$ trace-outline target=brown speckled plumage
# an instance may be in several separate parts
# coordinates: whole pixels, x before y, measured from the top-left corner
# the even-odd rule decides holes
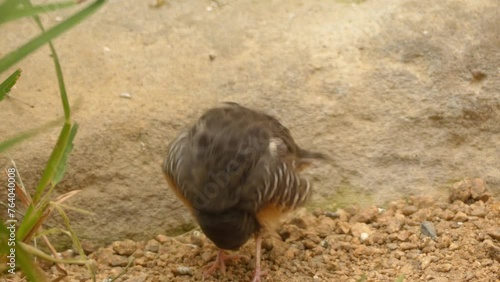
[[[170,186],[177,195],[191,211],[205,234],[221,249],[236,250],[240,247],[253,235],[259,235],[263,229],[272,227],[283,213],[303,205],[310,196],[312,191],[310,182],[299,175],[300,170],[306,165],[311,158],[323,158],[322,154],[309,152],[300,148],[293,140],[288,129],[272,116],[246,108],[234,103],[226,103],[222,106],[208,110],[189,131],[182,132],[169,146],[163,169]]]

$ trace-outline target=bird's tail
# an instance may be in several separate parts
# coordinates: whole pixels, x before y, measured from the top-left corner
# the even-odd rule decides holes
[[[322,153],[309,151],[301,148],[299,148],[297,156],[300,158],[299,162],[297,166],[297,171],[302,171],[307,168],[312,164],[312,160],[314,159],[323,160],[331,160],[331,158],[327,155]]]
[[[301,148],[299,148],[298,152],[298,156],[303,159],[314,159],[327,160],[331,158],[325,154],[318,152],[309,151]]]

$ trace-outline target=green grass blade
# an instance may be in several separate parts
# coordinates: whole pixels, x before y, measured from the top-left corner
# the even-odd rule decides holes
[[[77,250],[79,253],[80,257],[86,259],[86,256],[84,252],[80,242],[76,234],[72,228],[68,217],[62,207],[57,204],[54,203],[53,206],[59,213],[63,220],[67,230],[68,230],[71,235],[71,240],[72,238],[73,245]]]
[[[50,229],[44,229],[38,232],[37,233],[34,237],[34,239],[41,238],[39,237],[45,236],[59,234],[63,234],[68,236],[69,237],[71,236],[69,232],[63,229],[57,228],[52,228]]]
[[[34,194],[33,202],[36,206],[39,200],[42,194],[45,189],[53,179],[54,176],[64,155],[67,146],[71,131],[71,124],[65,123],[61,131],[56,144],[47,163],[43,174]]]
[[[72,264],[85,265],[91,263],[87,260],[79,259],[61,259],[55,258],[50,255],[49,255],[34,247],[27,244],[21,242],[20,244],[25,251],[25,252],[35,256],[51,262],[58,263]]]
[[[0,73],[1,73],[22,59],[26,56],[45,44],[49,41],[71,28],[80,22],[84,19],[92,14],[102,5],[107,1],[105,0],[97,0],[85,8],[76,13],[62,22],[39,35],[31,40],[27,43],[20,47],[16,50],[6,55],[0,59]]]
[[[38,130],[32,130],[20,134],[14,137],[7,140],[1,142],[0,145],[0,152],[2,152],[25,140],[33,137],[40,133]]]
[[[52,55],[55,66],[59,89],[64,111],[66,122],[70,123],[71,117],[70,113],[70,108],[65,85],[61,66],[55,49],[51,41],[49,41],[49,45]],[[40,21],[40,25],[41,27],[41,23]]]
[[[36,266],[35,266],[31,257],[25,250],[16,233],[15,251],[16,259],[16,265],[20,267],[23,273],[25,274],[28,281],[45,281],[43,272]],[[3,223],[0,223],[0,237],[2,238],[1,243],[0,254],[7,255],[10,251],[11,246],[6,245],[8,244],[3,244],[3,242],[6,242],[10,232]]]
[[[56,71],[56,77],[57,75],[59,89],[65,115],[66,120],[69,124],[71,118],[70,115],[70,111],[69,102],[67,97],[67,93],[64,81],[62,70],[57,53],[51,40],[48,42]],[[43,33],[45,31],[43,25],[38,15],[34,15],[33,17],[35,21]],[[24,4],[28,7],[33,7],[30,0],[22,0]]]
[[[74,124],[71,128],[66,145],[63,151],[57,167],[52,178],[52,186],[54,186],[60,182],[65,172],[69,155],[71,152],[73,148],[73,141],[78,129],[78,124]]]
[[[2,152],[25,140],[33,137],[52,127],[59,125],[63,122],[61,118],[58,119],[53,121],[51,121],[37,128],[26,131],[4,141],[0,142],[0,152]]]
[[[0,84],[0,101],[2,101],[7,94],[11,91],[11,89],[16,83],[21,74],[21,69],[17,69],[14,73],[10,75],[7,79]]]
[[[43,212],[47,209],[48,205],[47,203],[42,205],[40,204],[35,207],[32,205],[29,206],[21,223],[17,231],[17,240],[22,242],[28,241],[27,238],[35,227],[38,225],[43,216]]]
[[[19,4],[18,1],[14,0],[3,0],[5,1],[0,0],[0,14],[4,16],[7,16],[3,14],[7,14],[7,11],[12,11],[16,9]]]
[[[25,7],[21,5],[18,5],[18,0],[6,0],[0,7],[0,25],[4,23],[24,17],[27,17],[49,12],[73,6],[77,4],[75,0],[56,3],[41,5],[34,6],[30,7]]]
[[[27,281],[47,281],[43,272],[40,268],[35,265],[31,255],[25,250],[25,245],[20,242],[16,242],[16,264],[19,265],[23,273],[26,277]]]

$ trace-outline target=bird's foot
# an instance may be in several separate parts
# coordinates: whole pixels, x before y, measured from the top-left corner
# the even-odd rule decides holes
[[[227,260],[238,259],[243,258],[248,260],[250,259],[246,256],[237,254],[226,254],[224,250],[219,250],[217,254],[217,257],[215,261],[209,264],[205,267],[206,269],[203,274],[203,280],[207,277],[211,275],[218,269],[220,269],[223,274],[225,275],[226,266],[225,265],[225,261]]]
[[[262,281],[261,278],[262,277],[267,275],[267,271],[261,271],[259,268],[257,271],[256,269],[254,276],[252,280],[252,282],[260,282]]]

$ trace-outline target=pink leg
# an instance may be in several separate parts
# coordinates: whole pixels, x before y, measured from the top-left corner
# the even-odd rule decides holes
[[[261,268],[261,248],[262,238],[260,234],[257,234],[255,239],[256,241],[256,253],[255,260],[256,258],[255,267],[255,272],[252,282],[260,282],[261,280],[261,276],[265,276],[266,275],[266,271],[262,271]]]
[[[225,261],[227,260],[243,258],[248,258],[245,256],[236,254],[232,255],[227,255],[223,249],[219,249],[216,260],[205,267],[206,269],[203,274],[203,280],[208,276],[212,275],[215,271],[219,268],[224,275],[225,275],[226,266],[225,265]]]

